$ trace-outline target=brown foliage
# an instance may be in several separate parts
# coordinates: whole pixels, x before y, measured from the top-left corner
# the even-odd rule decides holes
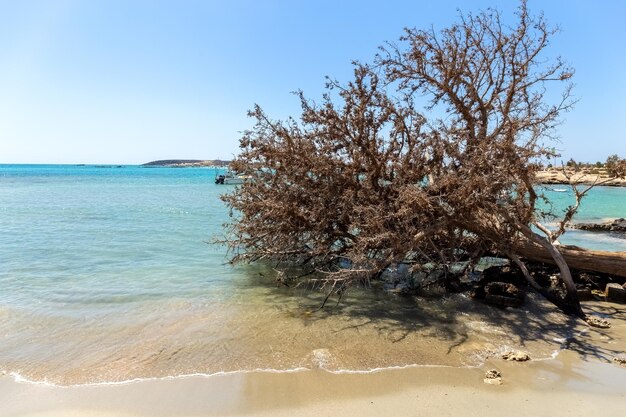
[[[559,59],[547,59],[544,54],[553,31],[541,17],[530,16],[523,1],[517,13],[517,25],[511,28],[503,24],[499,12],[490,9],[475,15],[460,15],[460,22],[442,31],[407,29],[398,44],[385,44],[372,66],[355,63],[354,80],[345,85],[332,80],[319,106],[298,93],[302,109],[300,120],[273,121],[257,105],[250,114],[257,122],[241,139],[241,153],[231,167],[254,178],[224,197],[234,215],[227,240],[234,251],[234,261],[267,259],[283,265],[296,265],[322,274],[321,282],[330,283],[335,290],[343,290],[348,283],[376,276],[391,265],[405,261],[415,268],[438,267],[447,270],[458,260],[476,261],[485,251],[505,253],[527,272],[515,249],[528,240],[542,245],[558,263],[574,309],[582,316],[568,268],[548,231],[539,224],[535,207],[540,196],[534,188],[538,161],[553,153],[542,144],[553,132],[561,113],[572,105],[569,80],[574,72]],[[545,87],[550,83],[565,86],[557,103],[548,103]],[[429,100],[422,112],[418,112],[416,102],[425,98]],[[533,224],[546,232],[543,237],[530,228]]]

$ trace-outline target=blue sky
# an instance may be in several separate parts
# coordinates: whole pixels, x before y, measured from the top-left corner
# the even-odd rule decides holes
[[[457,18],[457,7],[469,12],[495,5],[509,18],[518,2],[473,0],[405,1],[270,1],[122,1],[110,0],[20,1],[0,0],[0,163],[138,163],[168,158],[227,159],[237,153],[240,132],[252,125],[245,112],[257,102],[275,119],[298,114],[298,100],[289,93],[300,88],[313,100],[322,94],[325,74],[346,81],[351,75],[351,59],[370,60],[384,41],[398,39],[404,26],[442,28]],[[549,21],[563,28],[551,44],[550,55],[561,55],[576,69],[575,94],[580,100],[559,130],[563,157],[586,161],[604,160],[608,154],[626,155],[626,58],[622,18],[626,15],[626,1],[550,1],[528,0],[531,11],[543,11]]]

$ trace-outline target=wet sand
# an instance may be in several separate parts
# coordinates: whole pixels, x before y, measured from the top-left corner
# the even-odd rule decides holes
[[[19,310],[0,321],[0,372],[17,373],[30,381],[45,381],[64,386],[194,374],[206,374],[263,369],[285,370],[323,368],[330,371],[387,368],[411,364],[461,367],[478,365],[505,350],[524,348],[534,358],[549,358],[572,336],[585,330],[576,321],[563,315],[535,294],[529,294],[524,308],[501,310],[475,301],[461,293],[438,299],[399,297],[373,290],[352,291],[340,305],[314,311],[322,303],[323,292],[277,294],[274,289],[260,287],[243,294],[237,302],[191,305],[175,300],[166,309],[159,309],[162,303],[140,303],[141,308],[129,310],[127,314],[115,314],[84,321],[78,314],[61,323],[45,321],[39,323],[37,317],[21,316]]]
[[[519,363],[493,360],[478,368],[418,368],[382,371],[368,374],[334,374],[320,370],[278,374],[258,373],[189,377],[167,380],[150,380],[119,385],[59,387],[15,382],[7,377],[0,379],[0,415],[5,416],[220,416],[226,415],[275,416],[379,416],[383,415],[398,416],[501,416],[623,416],[626,402],[626,369],[614,364],[582,360],[577,353],[566,351],[553,360]],[[485,369],[497,368],[502,372],[503,386],[487,385],[482,382]]]
[[[626,324],[624,306],[610,303],[590,303],[585,306],[587,311],[610,318],[613,326],[606,330],[583,328],[573,337],[563,342],[563,349],[555,358],[518,363],[506,361],[495,355],[478,367],[416,367],[400,369],[390,369],[367,373],[334,373],[321,369],[283,373],[255,372],[153,379],[117,384],[62,386],[16,382],[10,375],[0,376],[0,415],[4,417],[23,416],[236,416],[240,415],[261,416],[379,416],[383,415],[404,416],[530,416],[623,416],[626,408],[626,367],[612,362],[613,357],[623,355],[626,347]],[[497,369],[502,373],[503,385],[488,385],[482,382],[487,369]]]

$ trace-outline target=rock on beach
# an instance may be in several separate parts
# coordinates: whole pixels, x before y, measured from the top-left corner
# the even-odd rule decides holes
[[[495,369],[491,369],[493,370],[488,370],[485,375],[485,378],[483,379],[484,383],[492,385],[500,385],[502,384],[502,380],[501,373]]]

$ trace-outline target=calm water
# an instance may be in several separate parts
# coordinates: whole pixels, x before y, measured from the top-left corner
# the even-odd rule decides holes
[[[626,218],[626,187],[596,187],[589,192],[583,200],[577,214],[574,218],[574,222],[587,222],[594,223],[603,222],[619,218]],[[571,244],[595,250],[626,251],[626,240],[621,236],[575,230],[570,230],[560,239],[563,244]],[[574,192],[564,186],[558,185],[545,186],[545,192],[551,203],[555,213],[562,213],[566,207],[575,203]],[[555,189],[568,191],[555,193]]]
[[[212,184],[217,171],[208,168],[188,169],[125,167],[0,165],[0,371],[30,379],[64,384],[91,383],[177,375],[270,369],[279,370],[322,367],[331,370],[360,370],[412,364],[431,365],[477,365],[488,352],[524,343],[546,357],[556,347],[549,340],[561,338],[560,330],[541,328],[542,341],[536,334],[516,334],[493,324],[492,311],[459,295],[436,301],[396,297],[380,291],[352,291],[338,307],[317,311],[322,295],[305,289],[277,289],[272,282],[272,270],[259,266],[227,266],[225,248],[206,243],[219,235],[228,215],[218,195],[229,188]],[[626,189],[598,188],[582,206],[581,219],[596,220],[626,216]],[[626,250],[626,241],[620,238],[573,232],[564,242],[601,249]],[[563,204],[569,193],[553,193],[558,204]],[[527,312],[506,312],[513,323]]]

